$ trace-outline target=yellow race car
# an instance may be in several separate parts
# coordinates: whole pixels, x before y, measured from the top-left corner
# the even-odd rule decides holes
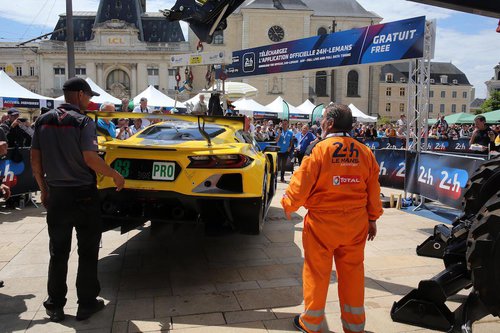
[[[181,223],[198,222],[222,224],[244,233],[257,234],[261,231],[270,202],[276,191],[277,177],[277,147],[271,146],[262,151],[248,132],[244,131],[245,121],[244,117],[219,117],[172,115],[150,115],[127,113],[96,113],[96,117],[131,118],[161,118],[160,122],[155,123],[125,140],[100,140],[100,147],[105,152],[104,157],[107,163],[126,178],[124,190],[117,192],[111,179],[107,177],[98,177],[98,185],[102,202],[102,211],[105,230],[119,227],[125,232],[148,221],[155,223]]]

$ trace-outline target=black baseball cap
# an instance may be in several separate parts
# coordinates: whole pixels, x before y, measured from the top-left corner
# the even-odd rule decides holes
[[[86,93],[91,96],[100,96],[100,94],[92,90],[90,86],[84,79],[78,77],[74,77],[69,79],[64,83],[63,87],[63,91],[82,91]]]
[[[14,108],[10,108],[7,113],[9,115],[18,115],[20,114],[19,110],[18,110]]]

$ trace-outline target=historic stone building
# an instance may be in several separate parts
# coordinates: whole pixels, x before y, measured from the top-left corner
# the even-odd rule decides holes
[[[460,112],[470,113],[470,104],[474,97],[474,90],[464,73],[451,63],[437,62],[431,62],[429,118],[435,118],[442,115],[447,115]],[[389,118],[394,120],[399,119],[400,114],[406,114],[408,102],[408,76],[409,66],[407,62],[383,65],[380,75],[378,106],[378,112],[380,116]]]
[[[169,55],[190,52],[189,43],[185,41],[179,22],[168,22],[161,13],[147,13],[145,0],[101,0],[97,12],[74,12],[75,58],[77,76],[92,78],[96,83],[117,97],[132,97],[152,84],[165,93],[172,92],[175,86],[175,72],[167,66]],[[18,82],[27,88],[43,95],[55,97],[62,94],[62,85],[67,76],[66,33],[64,29],[51,35],[51,39],[29,44],[22,48],[17,48],[11,43],[3,43],[0,58],[0,66]],[[65,27],[66,21],[65,15],[61,15],[54,31]]]
[[[366,10],[354,0],[283,0],[279,1],[263,0],[247,1],[227,19],[227,29],[215,36],[213,43],[205,46],[204,50],[238,50],[298,39],[375,24],[383,19],[375,14]],[[292,72],[268,75],[263,75],[233,80],[246,82],[260,89],[256,100],[262,104],[268,104],[280,95],[294,106],[300,104],[307,99],[311,99],[316,103],[333,101],[347,104],[352,103],[365,112],[376,115],[378,104],[378,81],[380,66],[352,66],[306,71]],[[203,87],[206,68],[195,68],[195,88]],[[190,30],[189,40],[194,51],[198,40]]]
[[[491,97],[491,94],[495,91],[500,91],[500,63],[494,67],[494,76],[489,80],[485,82],[487,89],[487,98]]]

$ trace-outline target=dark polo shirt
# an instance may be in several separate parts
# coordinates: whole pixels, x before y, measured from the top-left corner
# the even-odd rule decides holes
[[[32,144],[32,148],[41,151],[43,171],[45,172],[45,179],[48,185],[52,187],[76,187],[96,184],[96,176],[94,171],[88,167],[84,160],[83,151],[98,151],[95,122],[85,115],[80,113],[78,107],[70,104],[63,104],[57,109],[51,110],[39,117],[36,121]]]

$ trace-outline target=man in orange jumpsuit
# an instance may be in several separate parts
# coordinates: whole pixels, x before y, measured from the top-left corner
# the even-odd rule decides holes
[[[309,146],[300,168],[295,172],[281,201],[287,218],[302,206],[309,210],[304,219],[303,242],[304,251],[303,288],[305,311],[294,318],[294,325],[299,331],[311,333],[320,331],[325,316],[324,312],[332,267],[332,258],[334,258],[337,273],[342,325],[345,333],[364,332],[365,317],[364,308],[364,249],[366,240],[373,240],[377,232],[376,221],[383,213],[380,197],[379,167],[371,150],[348,135],[352,127],[352,113],[346,105],[332,104],[324,110],[321,125],[323,139],[314,145]]]

